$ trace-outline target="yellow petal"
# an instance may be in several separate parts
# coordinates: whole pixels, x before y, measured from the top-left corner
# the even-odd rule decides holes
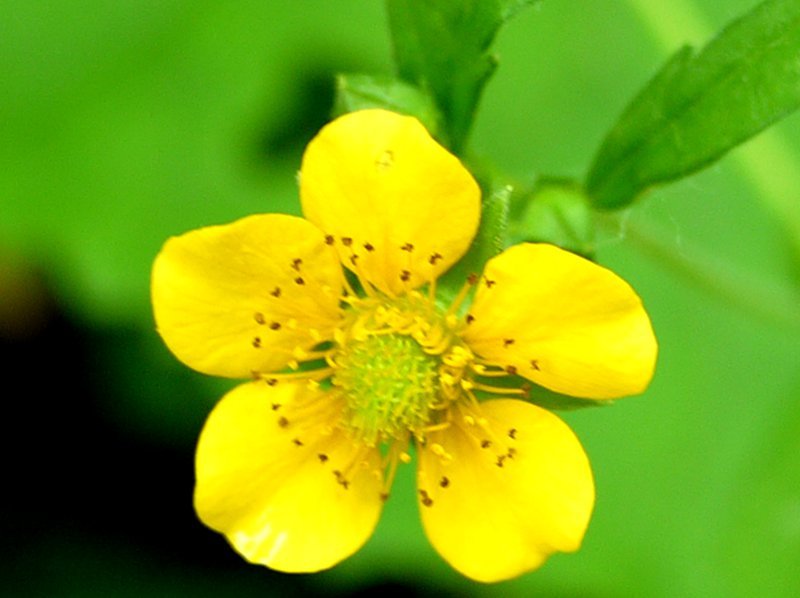
[[[481,404],[481,414],[474,413],[472,425],[458,419],[453,426],[431,438],[420,454],[418,485],[421,515],[426,534],[435,548],[449,564],[466,576],[485,583],[505,580],[539,567],[555,551],[574,551],[579,548],[590,518],[594,501],[594,484],[588,460],[579,442],[567,425],[554,415],[534,405],[516,400],[492,400]]]
[[[513,366],[519,374],[551,390],[579,397],[596,398],[614,398],[644,391],[652,376],[657,354],[657,345],[649,319],[637,295],[628,284],[612,272],[574,254],[546,244],[522,244],[511,248],[488,262],[473,305],[464,338],[473,350],[484,359],[505,367]]]
[[[300,181],[300,191],[304,215],[334,238],[344,264],[353,269],[353,258],[365,278],[386,293],[399,295],[404,289],[417,287],[442,273],[466,252],[477,229],[480,213],[480,190],[474,179],[455,157],[436,142],[416,119],[381,110],[366,110],[345,115],[324,127],[308,146],[303,157]]]
[[[372,533],[382,508],[380,476],[376,475],[380,462],[379,451],[358,446],[334,426],[341,412],[341,404],[321,391],[313,391],[301,384],[281,383],[269,388],[264,382],[252,382],[238,387],[225,396],[210,415],[200,438],[196,458],[195,509],[205,524],[224,534],[239,553],[249,561],[287,572],[311,572],[331,567],[359,549]]]
[[[247,378],[253,372],[271,371],[282,367],[292,360],[292,351],[312,348],[338,321],[342,271],[334,252],[326,246],[323,233],[302,218],[271,214],[252,216],[227,225],[202,228],[168,240],[156,259],[152,274],[152,301],[157,327],[168,347],[187,365],[207,374]]]

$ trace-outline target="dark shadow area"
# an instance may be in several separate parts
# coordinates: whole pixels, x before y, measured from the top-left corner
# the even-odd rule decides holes
[[[115,395],[114,375],[107,364],[140,341],[141,330],[91,330],[72,321],[50,296],[46,298],[41,324],[22,335],[0,329],[0,352],[7,383],[1,445],[5,464],[0,532],[3,538],[0,596],[247,596],[380,595],[389,592],[405,596],[441,596],[445,594],[397,580],[359,588],[350,593],[321,588],[313,575],[287,575],[245,563],[219,534],[209,531],[197,520],[192,509],[194,442],[165,444],[157,434],[152,438],[127,428],[108,406],[120,398]],[[139,376],[149,375],[132,350],[130,367],[140,367]]]

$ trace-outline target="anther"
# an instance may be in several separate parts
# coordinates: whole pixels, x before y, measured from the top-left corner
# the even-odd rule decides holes
[[[299,285],[303,285],[305,284],[305,280],[303,279],[304,278],[299,276],[294,279],[294,282]]]
[[[408,282],[410,279],[411,275],[410,271],[406,270],[403,270],[400,275],[400,279],[404,282]]]
[[[445,456],[446,452],[444,448],[441,444],[435,443],[431,445],[431,450],[436,456],[441,457]]]
[[[466,317],[466,322],[468,325],[475,321],[475,317],[471,314],[467,314]]]
[[[275,386],[278,382],[279,381],[275,378],[270,378],[266,379],[266,384],[269,386]]]
[[[266,324],[265,323],[265,318],[262,312],[256,312],[254,315],[254,320],[260,325]]]
[[[294,445],[298,447],[300,447],[304,445],[304,444],[300,439],[296,438],[294,438],[293,441]]]
[[[443,258],[443,257],[440,253],[436,252],[430,256],[428,260],[431,265],[436,265],[437,262]]]
[[[512,365],[508,365],[505,369],[506,373],[510,375],[516,375],[518,371],[516,366]]]
[[[389,493],[387,492],[381,492],[379,495],[379,497],[382,502],[386,502],[387,501],[389,497]]]
[[[281,288],[276,286],[270,293],[270,295],[276,298],[277,298],[281,296]]]
[[[540,371],[538,360],[534,359],[529,362],[530,364],[530,366],[533,370]]]
[[[280,417],[277,422],[280,427],[284,428],[288,427],[289,423],[289,420],[285,417]]]
[[[484,277],[484,281],[487,288],[492,288],[496,283],[496,281],[492,280],[487,277]]]
[[[269,328],[274,331],[276,331],[280,329],[281,328],[281,324],[279,322],[275,321],[273,321],[272,323],[271,321]]]
[[[299,271],[303,261],[301,258],[294,258],[292,262],[291,267],[297,271]]]
[[[481,441],[481,448],[486,449],[490,448],[492,443],[491,442],[490,440],[486,439],[485,439]]]
[[[424,506],[428,507],[432,506],[433,502],[433,501],[425,490],[419,490],[420,497],[421,501]]]
[[[443,476],[440,481],[439,483],[440,487],[445,488],[449,487],[450,481],[446,476]]]
[[[504,462],[507,456],[505,455],[499,455],[495,464],[496,466],[501,468],[504,466]]]
[[[271,407],[273,411],[277,411],[279,408],[280,410],[281,404],[279,403],[273,403],[271,406]]]
[[[509,428],[508,434],[509,438],[514,439],[516,439],[517,431],[515,428],[511,428],[510,430]]]
[[[414,246],[411,242],[406,242],[405,244],[401,246],[400,250],[407,252],[411,252],[414,250]]]
[[[317,456],[320,462],[324,464],[325,463],[329,460],[329,457],[324,453],[319,453]]]
[[[254,337],[252,341],[252,346],[255,348],[260,348],[261,346],[261,341],[260,337]]]
[[[357,263],[359,256],[356,254],[352,254],[349,259],[352,265],[356,267]]]
[[[506,349],[507,348],[509,347],[515,343],[515,339],[504,339],[503,341],[503,345]]]
[[[345,247],[349,247],[352,245],[353,241],[352,237],[341,237],[341,241],[342,243]]]
[[[368,252],[370,252],[374,251],[375,248],[374,247],[371,243],[368,242],[363,244],[363,248]]]
[[[470,273],[467,279],[468,284],[473,285],[477,283],[478,279],[478,275],[475,273]]]
[[[333,245],[335,241],[335,239],[333,235],[328,234],[328,235],[325,236],[325,243],[328,245]]]

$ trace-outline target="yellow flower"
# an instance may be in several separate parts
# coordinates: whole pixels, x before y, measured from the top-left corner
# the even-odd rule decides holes
[[[509,388],[508,380],[523,378],[555,391],[585,398],[611,398],[641,392],[652,377],[657,347],[648,317],[634,291],[612,272],[551,245],[518,244],[489,261],[481,275],[472,275],[450,305],[437,304],[436,279],[465,254],[476,232],[480,216],[480,188],[455,157],[436,143],[415,119],[377,109],[344,115],[323,128],[305,150],[300,176],[300,194],[305,218],[274,214],[251,216],[228,225],[203,228],[169,240],[156,259],[152,275],[152,298],[158,331],[177,358],[202,373],[253,380],[231,390],[210,414],[197,448],[195,506],[201,520],[224,535],[244,558],[286,572],[308,572],[329,568],[358,550],[372,534],[399,463],[408,463],[416,447],[418,498],[424,528],[432,544],[447,562],[467,577],[486,582],[510,578],[540,566],[552,552],[578,550],[594,504],[593,478],[585,453],[571,430],[555,415],[524,400],[525,388]]]

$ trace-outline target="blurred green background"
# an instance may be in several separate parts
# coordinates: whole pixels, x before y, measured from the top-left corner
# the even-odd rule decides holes
[[[800,596],[800,119],[792,116],[700,174],[655,191],[618,218],[608,219],[598,239],[597,258],[629,280],[647,304],[660,342],[660,362],[648,393],[604,408],[562,413],[582,439],[593,463],[598,493],[597,509],[580,553],[555,556],[538,572],[495,586],[473,585],[450,570],[428,545],[417,518],[411,468],[404,470],[376,534],[361,552],[330,572],[311,576],[287,576],[246,564],[195,518],[191,506],[193,445],[209,408],[232,383],[204,378],[176,362],[155,334],[149,304],[149,269],[167,236],[257,212],[298,212],[295,176],[304,144],[328,118],[336,72],[390,73],[392,65],[383,4],[375,0],[275,0],[220,2],[193,0],[0,1],[0,337],[4,375],[2,553],[0,593],[11,596],[178,596],[363,595],[393,587],[411,595],[496,596]],[[582,177],[602,137],[631,97],[682,42],[704,45],[712,32],[756,4],[753,0],[685,0],[649,4],[644,0],[547,0],[513,20],[496,40],[501,65],[485,94],[469,149],[517,179],[530,182],[539,174]]]

